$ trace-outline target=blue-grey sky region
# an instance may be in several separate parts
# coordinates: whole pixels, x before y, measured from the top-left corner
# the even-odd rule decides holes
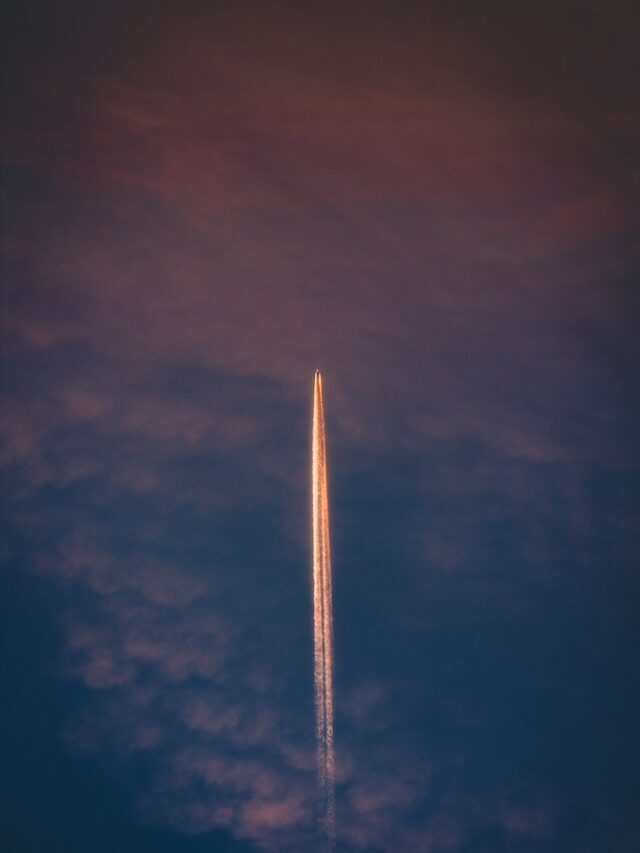
[[[309,529],[310,406],[314,369],[322,369],[326,396],[334,571],[337,850],[341,853],[625,853],[637,850],[639,581],[638,310],[640,160],[636,68],[637,11],[622,2],[488,3],[98,2],[19,2],[4,4],[2,283],[3,722],[2,832],[12,853],[316,851]]]

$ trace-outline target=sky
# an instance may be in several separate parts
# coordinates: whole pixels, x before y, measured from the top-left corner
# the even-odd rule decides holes
[[[638,13],[629,2],[342,2],[7,0],[3,10],[2,179],[2,703],[1,831],[8,852],[237,853],[318,851],[314,742],[309,500],[310,418],[314,370],[322,370],[326,410],[333,555],[337,852],[347,853],[630,853],[638,848],[638,702],[640,486],[639,422],[640,114],[636,81]]]

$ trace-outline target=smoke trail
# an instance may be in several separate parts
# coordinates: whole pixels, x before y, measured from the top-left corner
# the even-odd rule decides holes
[[[314,382],[313,424],[312,435],[312,498],[314,660],[317,762],[322,805],[322,821],[329,849],[333,849],[335,834],[335,779],[333,717],[333,632],[331,571],[326,446],[321,373],[316,370]]]

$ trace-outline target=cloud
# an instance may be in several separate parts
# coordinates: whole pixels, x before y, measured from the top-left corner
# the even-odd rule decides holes
[[[261,633],[280,649],[276,625],[282,606],[278,590],[271,590],[269,603],[252,601],[256,594],[245,580],[225,579],[226,595],[220,596],[220,570],[178,572],[160,563],[151,565],[121,553],[118,559],[88,540],[65,541],[59,552],[43,562],[43,571],[78,589],[83,603],[68,610],[65,621],[67,676],[81,680],[88,690],[84,710],[68,728],[69,741],[81,749],[118,756],[125,765],[136,753],[148,756],[152,770],[147,786],[139,792],[139,808],[147,818],[192,833],[220,827],[267,850],[315,849],[315,765],[311,719],[311,684],[302,714],[292,680],[296,671],[308,670],[308,652],[260,655]],[[454,850],[462,847],[489,817],[476,815],[477,801],[448,803],[436,790],[440,774],[439,759],[430,763],[412,746],[401,694],[387,682],[351,679],[338,705],[338,759],[339,841],[345,850]],[[548,821],[545,810],[529,814],[527,807],[507,797],[502,805],[489,804],[488,811],[506,833],[535,836]],[[252,616],[258,603],[267,623],[260,626]]]
[[[625,79],[629,39],[609,13],[581,3],[579,16],[539,16],[506,10],[472,19],[430,6],[410,19],[372,7],[350,19],[337,5],[316,13],[243,3],[231,8],[159,16],[127,8],[125,33],[105,38],[125,12],[84,21],[88,38],[65,59],[47,53],[70,37],[42,38],[51,73],[29,51],[38,35],[21,29],[9,52],[17,83],[8,94],[7,197],[12,214],[3,235],[7,285],[3,314],[4,400],[1,425],[11,524],[28,542],[31,567],[65,586],[65,672],[86,687],[86,709],[70,727],[70,739],[89,750],[148,758],[150,775],[138,792],[143,813],[192,833],[221,826],[267,850],[312,850],[315,835],[306,537],[307,406],[313,369],[322,366],[327,382],[337,552],[338,708],[338,839],[346,850],[439,851],[472,849],[482,834],[531,845],[553,833],[555,814],[535,783],[525,790],[509,782],[506,758],[493,755],[495,780],[479,783],[465,745],[475,744],[482,762],[510,697],[488,701],[485,684],[504,684],[487,659],[521,672],[517,644],[492,642],[496,625],[518,616],[540,634],[546,629],[541,611],[564,619],[575,598],[549,595],[592,567],[612,541],[624,556],[632,538],[631,503],[616,476],[627,468],[636,437],[631,378],[636,346],[628,285],[637,257],[631,243],[636,180],[626,152],[636,143]],[[620,51],[601,54],[602,27]],[[599,487],[616,509],[606,515]]]

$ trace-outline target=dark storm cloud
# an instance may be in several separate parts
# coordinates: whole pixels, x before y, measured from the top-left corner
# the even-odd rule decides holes
[[[5,257],[3,454],[10,526],[33,570],[66,585],[64,671],[87,687],[86,706],[69,728],[72,743],[127,760],[146,755],[150,770],[134,791],[144,815],[194,833],[219,826],[266,849],[311,849],[313,786],[306,487],[309,380],[319,364],[327,380],[336,555],[338,833],[345,850],[576,850],[589,832],[606,847],[614,820],[626,821],[627,766],[615,757],[630,723],[621,691],[633,621],[629,597],[635,527],[637,390],[633,381],[638,171],[631,14],[622,4],[462,8],[457,4],[330,6],[316,12],[297,4],[22,5],[8,16]],[[603,749],[593,745],[616,718],[622,723]]]

